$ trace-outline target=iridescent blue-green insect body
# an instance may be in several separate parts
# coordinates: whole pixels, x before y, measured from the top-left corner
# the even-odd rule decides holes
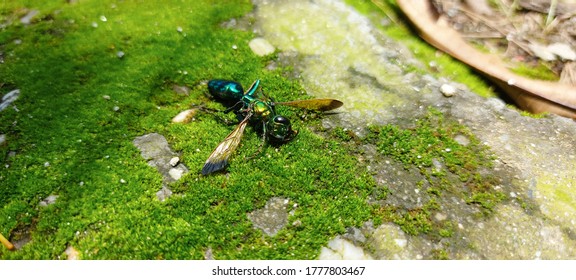
[[[266,96],[260,91],[257,90],[260,84],[260,80],[256,80],[247,91],[244,91],[241,85],[237,82],[224,80],[212,80],[208,82],[208,89],[211,95],[232,106],[226,111],[234,111],[241,121],[238,125],[218,146],[212,153],[207,160],[202,170],[202,174],[206,175],[225,168],[229,157],[238,146],[246,126],[248,122],[259,123],[261,126],[264,139],[279,143],[289,142],[297,133],[297,131],[292,130],[291,123],[286,117],[276,114],[274,105],[279,104],[308,109],[323,111],[328,111],[339,107],[344,104],[338,100],[330,99],[322,99],[302,100],[276,103],[270,98]]]
[[[244,91],[242,87],[239,83],[233,81],[219,80],[212,80],[208,82],[208,90],[212,95],[225,101],[232,102],[237,102],[241,100],[244,94]]]

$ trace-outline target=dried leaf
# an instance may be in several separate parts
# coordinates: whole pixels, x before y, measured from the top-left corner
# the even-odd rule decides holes
[[[489,5],[487,0],[465,0],[466,5],[473,11],[477,13],[477,14],[486,15],[492,15],[493,11]]]
[[[550,12],[551,2],[550,0],[522,0],[518,2],[520,7],[527,10],[535,11],[540,13],[547,14]],[[555,13],[560,16],[565,15],[570,15],[576,13],[576,3],[572,3],[566,2],[568,3],[558,2],[556,8]]]
[[[479,52],[465,42],[457,32],[438,19],[430,2],[421,0],[396,0],[400,8],[417,29],[423,39],[444,52],[465,63],[487,77],[500,87],[516,102],[519,107],[533,113],[549,112],[568,117],[576,118],[576,87],[566,84],[548,81],[534,80],[517,75],[506,68],[501,60],[496,56]]]
[[[576,62],[568,62],[566,63],[565,63],[560,76],[560,82],[563,83],[572,84],[570,85],[576,86]]]

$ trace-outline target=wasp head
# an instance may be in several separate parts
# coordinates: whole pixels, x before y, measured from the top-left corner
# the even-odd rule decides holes
[[[277,142],[288,142],[296,136],[298,132],[292,129],[291,125],[290,120],[285,117],[280,115],[275,115],[267,124],[267,130],[268,135],[272,141]]]

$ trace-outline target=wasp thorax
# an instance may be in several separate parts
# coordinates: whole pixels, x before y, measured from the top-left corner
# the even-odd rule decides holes
[[[254,101],[253,108],[254,114],[259,118],[265,119],[266,118],[272,113],[272,110],[270,106],[265,102],[260,101],[256,101],[255,103]]]

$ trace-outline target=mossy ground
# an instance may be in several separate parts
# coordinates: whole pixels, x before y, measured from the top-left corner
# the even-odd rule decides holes
[[[0,232],[13,240],[31,238],[30,242],[14,253],[0,247],[0,259],[64,259],[67,246],[76,248],[83,259],[202,259],[209,247],[216,259],[315,259],[323,246],[335,235],[369,220],[384,219],[393,212],[380,213],[381,208],[366,203],[376,187],[373,178],[350,153],[355,147],[343,144],[342,135],[320,137],[307,127],[320,127],[318,116],[284,108],[277,109],[289,117],[300,132],[296,140],[278,147],[268,146],[255,159],[247,160],[259,148],[261,137],[249,127],[239,149],[233,157],[226,174],[200,176],[199,171],[212,150],[234,127],[220,121],[224,115],[199,113],[190,124],[171,124],[170,118],[197,103],[220,109],[224,107],[206,97],[205,81],[215,78],[235,79],[247,87],[254,79],[261,78],[265,92],[280,101],[306,98],[297,81],[286,78],[288,69],[264,70],[274,55],[262,58],[255,56],[247,46],[253,33],[224,28],[221,23],[242,16],[252,9],[250,1],[159,1],[81,1],[70,3],[55,0],[33,5],[27,1],[2,1],[0,20],[4,26],[0,35],[0,51],[4,60],[0,67],[1,93],[18,88],[22,93],[16,104],[0,113],[0,131],[8,140],[0,148]],[[171,187],[176,193],[164,203],[155,198],[163,180],[156,170],[146,164],[132,143],[134,138],[151,132],[163,134],[191,171]],[[288,226],[273,237],[267,237],[253,227],[246,214],[263,206],[270,197],[286,197],[296,207]],[[426,234],[427,208],[419,212],[389,218],[411,234]],[[39,11],[30,25],[22,25],[18,20],[32,8]],[[190,86],[191,92],[186,97],[172,90],[173,84]],[[45,207],[37,205],[50,194],[59,196],[56,203]],[[442,227],[437,234],[450,235],[450,227]],[[402,136],[402,129],[391,126],[383,129],[392,129]],[[415,134],[422,139],[437,135]]]
[[[362,141],[367,144],[376,146],[377,151],[382,155],[393,159],[403,165],[405,169],[415,169],[424,179],[416,183],[414,187],[429,195],[429,199],[419,207],[409,209],[386,203],[386,195],[375,200],[382,202],[376,205],[373,209],[375,223],[386,222],[392,222],[400,226],[403,231],[411,235],[427,234],[432,240],[450,237],[454,234],[454,221],[446,220],[437,221],[433,217],[434,213],[441,212],[440,201],[446,200],[447,195],[455,196],[469,204],[476,206],[484,216],[492,215],[495,206],[508,199],[502,191],[494,190],[501,181],[488,172],[492,167],[493,159],[489,151],[466,127],[446,118],[437,110],[429,107],[428,114],[423,118],[415,121],[410,127],[402,128],[395,125],[377,126],[370,126],[370,132]],[[467,145],[463,145],[454,140],[458,137],[464,137],[470,141]],[[334,132],[337,137],[349,137],[338,132]]]

